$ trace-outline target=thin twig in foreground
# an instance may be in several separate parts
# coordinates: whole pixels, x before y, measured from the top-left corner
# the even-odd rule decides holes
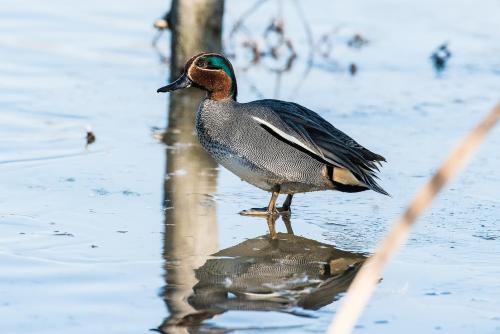
[[[417,219],[431,203],[434,198],[447,182],[463,167],[480,145],[485,136],[491,129],[500,117],[500,103],[488,114],[451,154],[434,176],[421,189],[410,204],[373,256],[366,261],[351,284],[343,303],[328,330],[328,334],[346,334],[350,333],[376,287],[378,281],[384,267],[407,239],[411,227]]]

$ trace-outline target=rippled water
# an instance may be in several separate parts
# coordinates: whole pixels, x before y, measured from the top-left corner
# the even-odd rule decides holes
[[[278,77],[267,68],[281,65],[267,59],[245,71],[249,63],[240,55],[235,61],[241,102],[266,96],[294,100],[312,109],[390,161],[383,168],[381,184],[393,195],[390,199],[371,192],[354,194],[314,193],[296,196],[290,221],[276,221],[280,236],[278,243],[268,241],[266,220],[239,216],[239,210],[266,204],[269,195],[249,186],[205,157],[189,131],[169,131],[168,146],[156,140],[152,129],[166,126],[167,99],[155,93],[169,72],[150,43],[154,33],[150,23],[169,6],[165,1],[64,1],[4,0],[0,5],[0,315],[1,333],[139,333],[160,328],[167,332],[223,332],[240,329],[250,332],[324,332],[359,262],[376,247],[398,213],[455,144],[500,98],[500,2],[492,1],[397,2],[308,1],[300,3],[316,43],[322,34],[339,29],[333,52],[336,62],[318,57],[308,71],[307,35],[293,5],[283,4],[282,14],[298,55],[291,70]],[[497,128],[471,163],[419,223],[405,249],[390,265],[355,332],[382,333],[491,333],[500,331],[500,242],[499,155],[500,133]],[[280,9],[271,1],[244,22],[252,34],[259,34]],[[437,76],[429,62],[429,53],[446,40],[453,54],[447,69]],[[227,0],[225,40],[233,23],[251,4]],[[345,47],[345,35],[359,32],[370,42],[358,51]],[[85,137],[88,126],[96,134],[97,141],[86,148]],[[352,77],[346,69],[355,62],[359,71]],[[165,49],[167,37],[163,37],[158,47]],[[171,326],[202,323],[200,327]]]

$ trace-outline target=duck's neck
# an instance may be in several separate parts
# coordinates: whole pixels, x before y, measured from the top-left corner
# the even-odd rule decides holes
[[[217,83],[212,89],[208,91],[208,98],[215,101],[220,101],[230,99],[237,102],[237,82],[233,72],[227,72],[225,76],[219,79]]]
[[[213,101],[225,101],[229,100],[236,101],[236,98],[232,96],[229,92],[218,91],[215,91],[211,92],[207,92],[207,99],[209,99]]]
[[[215,99],[211,97],[210,93],[208,93],[206,97],[202,102],[201,100],[201,105],[219,106],[224,105],[228,105],[237,104],[239,103],[230,97],[228,97],[220,99]]]

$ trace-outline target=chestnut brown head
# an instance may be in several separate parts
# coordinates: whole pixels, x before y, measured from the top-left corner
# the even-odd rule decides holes
[[[237,96],[237,86],[236,79],[232,65],[227,58],[220,54],[214,53],[201,53],[191,58],[184,67],[184,71],[178,79],[168,85],[158,89],[157,92],[171,92],[175,90],[191,87],[196,87],[207,91],[209,98],[215,100],[231,99],[236,100]]]

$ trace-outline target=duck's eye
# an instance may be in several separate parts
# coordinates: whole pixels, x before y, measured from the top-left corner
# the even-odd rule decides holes
[[[208,64],[207,60],[203,58],[202,58],[198,60],[197,59],[196,65],[201,68],[207,68]]]

